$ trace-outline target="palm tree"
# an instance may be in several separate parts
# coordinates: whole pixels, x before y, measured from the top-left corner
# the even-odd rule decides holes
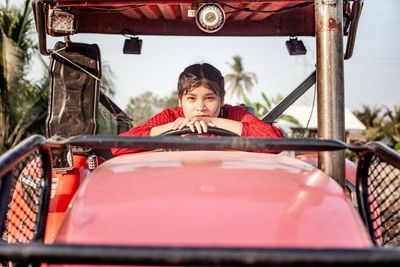
[[[366,127],[365,133],[365,137],[367,141],[380,141],[400,151],[400,106],[395,106],[392,110],[386,107],[382,108],[371,107],[364,105],[361,111],[355,111],[353,112],[358,118]]]
[[[257,78],[255,73],[251,72],[245,72],[244,69],[241,57],[237,55],[233,57],[233,63],[227,63],[231,68],[233,72],[229,74],[225,75],[225,80],[229,86],[227,90],[232,95],[237,97],[238,101],[240,101],[240,98],[245,98],[245,91],[249,92],[253,89],[254,83],[257,83]]]
[[[355,111],[353,112],[360,121],[366,126],[365,135],[366,140],[371,141],[375,141],[382,140],[385,136],[384,131],[383,133],[384,116],[381,115],[382,111],[382,108],[372,107],[372,108],[366,105],[363,105],[362,109],[359,111]]]
[[[385,120],[384,119],[383,131],[385,135],[388,140],[388,144],[393,147],[395,147],[398,151],[400,148],[400,106],[395,106],[391,111],[390,109],[385,107],[386,111],[384,114]]]
[[[22,8],[9,7],[7,0],[4,6],[0,7],[0,104],[0,153],[9,148],[31,133],[44,133],[44,121],[47,109],[47,87],[42,86],[47,83],[45,78],[43,84],[35,85],[23,78],[28,70],[29,63],[35,47],[32,37],[33,22],[32,17],[31,0],[26,0]]]
[[[374,107],[370,107],[366,105],[363,105],[361,110],[359,111],[355,111],[353,112],[363,124],[367,127],[374,127],[381,124],[383,117],[380,115],[382,111],[382,108]]]
[[[25,0],[21,9],[9,6],[7,0],[5,5],[0,7],[0,115],[0,154],[15,145],[24,138],[34,133],[45,135],[45,121],[47,114],[48,93],[49,83],[48,69],[42,76],[43,78],[35,84],[24,79],[25,74],[29,71],[30,61],[32,56],[37,50],[37,46],[33,40],[32,33],[34,28],[32,16],[31,0]],[[103,74],[102,77],[102,83],[106,90],[106,94],[111,98],[114,93],[113,74],[110,66],[106,61],[102,65]],[[39,56],[45,69],[48,68],[47,63]],[[109,128],[112,123],[105,124],[99,126]],[[106,121],[100,115],[99,121]],[[103,114],[101,109],[99,115]]]

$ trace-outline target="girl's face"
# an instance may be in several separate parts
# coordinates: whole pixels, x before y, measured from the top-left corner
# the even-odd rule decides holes
[[[183,111],[185,117],[218,117],[220,109],[223,104],[222,100],[219,96],[215,94],[215,92],[202,85],[182,96],[179,100],[179,106],[182,107]]]

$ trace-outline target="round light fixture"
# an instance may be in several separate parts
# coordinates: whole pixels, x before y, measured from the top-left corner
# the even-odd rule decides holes
[[[214,33],[220,30],[223,26],[225,22],[225,13],[221,6],[217,4],[203,4],[198,10],[197,8],[196,17],[196,23],[200,30],[201,30],[207,33]]]

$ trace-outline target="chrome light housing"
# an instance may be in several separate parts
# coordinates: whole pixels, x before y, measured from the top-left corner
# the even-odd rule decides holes
[[[223,9],[220,5],[212,3],[208,4],[205,4],[201,6],[197,10],[195,19],[196,23],[200,30],[207,33],[214,33],[218,31],[224,26],[226,17]]]

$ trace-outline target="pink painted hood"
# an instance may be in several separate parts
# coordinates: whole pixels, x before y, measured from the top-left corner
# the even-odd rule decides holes
[[[55,242],[133,245],[215,246],[272,247],[318,247],[325,248],[348,247],[369,247],[371,243],[357,212],[336,182],[308,164],[290,157],[269,154],[227,151],[190,151],[186,152],[148,152],[117,157],[99,166],[82,184],[71,206]]]

